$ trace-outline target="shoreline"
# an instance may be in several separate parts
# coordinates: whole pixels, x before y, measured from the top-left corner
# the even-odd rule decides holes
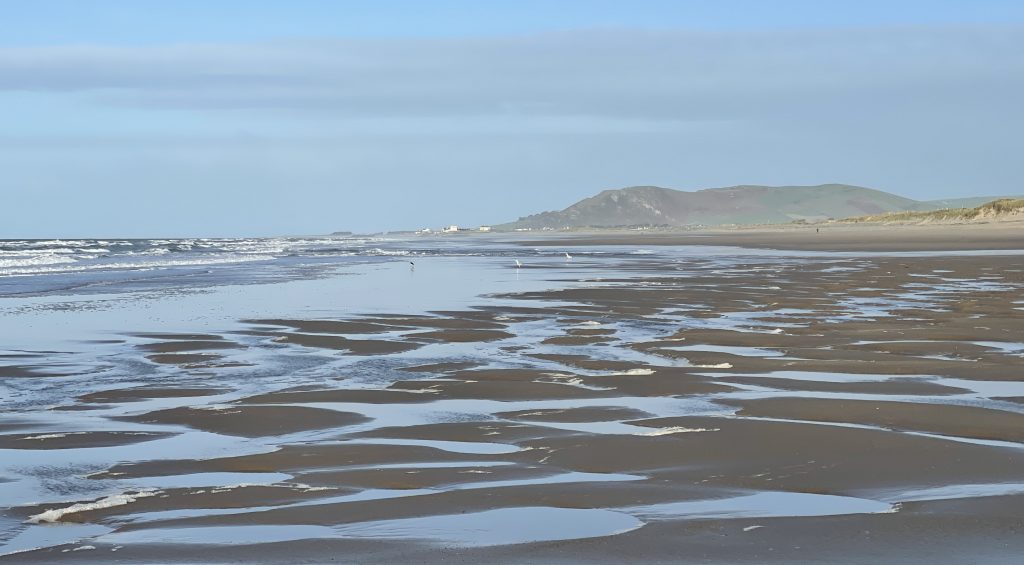
[[[805,251],[884,252],[1000,250],[1024,250],[1024,221],[986,224],[912,225],[848,225],[836,224],[738,227],[687,231],[623,231],[605,230],[562,232],[524,232],[515,234],[513,241],[523,246],[622,245],[674,246],[681,245],[730,246],[759,249],[796,250]]]

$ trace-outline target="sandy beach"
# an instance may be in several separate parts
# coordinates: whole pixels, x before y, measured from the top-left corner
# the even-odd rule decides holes
[[[70,361],[57,353],[25,349],[4,352],[0,369],[9,398],[25,401],[0,417],[0,563],[796,563],[1017,563],[1024,550],[1024,249],[1020,226],[812,227],[674,234],[649,233],[495,236],[488,251],[417,258],[415,272],[403,261],[384,261],[290,284],[319,284],[317,292],[286,291],[305,302],[271,309],[264,287],[225,287],[255,298],[215,320],[147,313],[113,335],[98,335]],[[425,294],[420,308],[379,306],[429,284],[464,294],[461,305]],[[204,293],[170,299],[163,311],[199,309]]]
[[[1019,250],[1024,244],[1024,222],[1017,221],[1005,222],[949,224],[848,224],[841,223],[741,226],[730,228],[712,228],[686,231],[668,230],[621,231],[617,230],[529,232],[523,234],[529,245],[548,246],[563,246],[568,244],[669,246],[680,245],[735,246],[748,248],[823,251],[874,252],[977,250]]]

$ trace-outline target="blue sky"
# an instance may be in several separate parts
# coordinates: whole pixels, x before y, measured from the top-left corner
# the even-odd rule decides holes
[[[36,0],[29,2],[7,0],[2,2],[5,27],[0,42],[7,45],[43,45],[88,42],[143,44],[167,42],[207,42],[248,41],[288,37],[450,37],[529,33],[600,27],[675,28],[714,30],[813,27],[1003,24],[1024,20],[1024,4],[1018,1],[920,0],[701,0],[645,0],[626,2],[619,0],[530,0],[506,1],[434,0],[428,3],[410,0],[347,1],[343,0]]]
[[[686,189],[739,184],[809,184],[840,182],[867,185],[918,198],[1022,193],[1018,133],[1024,125],[1024,2],[881,1],[400,2],[262,1],[8,1],[0,0],[0,193],[6,206],[0,237],[50,237],[306,234],[339,230],[372,231],[457,223],[494,223],[566,205],[606,188],[650,184]]]

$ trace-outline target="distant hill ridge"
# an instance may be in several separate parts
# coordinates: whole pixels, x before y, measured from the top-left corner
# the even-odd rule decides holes
[[[801,220],[816,221],[898,212],[974,207],[1000,197],[977,197],[929,201],[919,201],[871,188],[841,184],[826,184],[811,186],[774,186],[744,185],[688,191],[652,186],[638,186],[605,191],[576,203],[563,210],[539,213],[496,227],[500,229],[559,229],[568,227],[667,226],[709,226],[729,224],[779,224]]]

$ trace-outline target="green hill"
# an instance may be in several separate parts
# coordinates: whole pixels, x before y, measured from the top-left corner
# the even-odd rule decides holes
[[[956,200],[918,201],[871,188],[839,184],[812,186],[787,186],[779,187],[748,185],[687,191],[651,186],[642,186],[603,191],[595,196],[582,200],[560,211],[551,211],[524,217],[495,229],[553,229],[591,227],[657,226],[711,226],[729,224],[781,224],[796,221],[820,221],[828,219],[882,214],[888,212],[927,211],[979,200],[983,202],[994,199],[982,197]]]

